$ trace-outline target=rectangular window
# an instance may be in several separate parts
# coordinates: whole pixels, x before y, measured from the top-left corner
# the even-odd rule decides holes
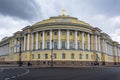
[[[57,49],[57,42],[55,40],[54,45],[54,49]]]
[[[57,35],[57,31],[54,31],[54,35]]]
[[[77,32],[77,36],[81,35],[80,34],[80,32]]]
[[[80,42],[77,42],[78,49],[80,49]]]
[[[74,59],[74,54],[71,54],[71,59]]]
[[[45,54],[45,59],[48,59],[48,54]]]
[[[46,42],[46,48],[49,49],[50,47],[50,42]]]
[[[65,49],[65,41],[62,41],[62,49]]]
[[[40,54],[38,54],[38,59],[40,59]]]
[[[86,45],[84,41],[84,48],[86,51]]]
[[[55,59],[56,59],[57,56],[55,52],[53,55],[54,60]]]
[[[65,53],[62,54],[62,59],[65,59],[66,57]]]
[[[44,33],[40,32],[41,37],[44,35],[42,34]]]
[[[42,49],[42,41],[40,44],[40,49]]]
[[[62,31],[62,35],[65,35],[65,31]]]
[[[70,35],[72,35],[72,33],[74,32],[70,31]]]
[[[73,42],[70,42],[70,49],[73,49]]]
[[[47,36],[49,36],[50,32],[47,32]]]

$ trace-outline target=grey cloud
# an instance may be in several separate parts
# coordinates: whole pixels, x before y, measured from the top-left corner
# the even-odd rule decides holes
[[[0,12],[2,15],[15,17],[27,20],[31,20],[39,16],[40,16],[41,11],[40,13],[40,11],[36,11],[41,7],[33,0],[0,0]]]
[[[120,15],[120,0],[86,0],[89,2],[87,3],[91,3],[89,5],[93,6],[97,11],[98,13],[105,14],[108,16],[116,16]]]

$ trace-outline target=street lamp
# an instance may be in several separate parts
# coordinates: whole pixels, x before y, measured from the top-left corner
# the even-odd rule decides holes
[[[15,39],[18,39],[16,40],[20,42],[18,48],[19,46],[19,62],[18,63],[20,68],[22,66],[21,55],[22,51],[21,50],[21,41],[22,37],[20,37]]]
[[[53,65],[53,40],[51,40],[52,44],[51,53],[51,64],[50,66],[52,69]]]

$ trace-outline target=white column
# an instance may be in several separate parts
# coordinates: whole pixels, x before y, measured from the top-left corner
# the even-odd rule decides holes
[[[61,39],[60,30],[58,30],[58,49],[61,49]]]
[[[105,50],[107,54],[107,42],[105,39],[105,48],[106,50]]]
[[[42,33],[42,49],[44,49],[44,30]]]
[[[88,50],[90,50],[90,34],[88,32]]]
[[[28,33],[28,34],[27,38],[28,36],[27,41],[27,50],[29,50],[30,38],[30,33]]]
[[[75,49],[78,49],[77,42],[77,31],[75,31]]]
[[[17,41],[17,45],[19,45],[19,47],[17,47],[17,52],[19,52],[20,45],[20,41]]]
[[[50,49],[52,49],[52,30],[50,30]]]
[[[93,33],[91,36],[91,50],[93,50],[93,44],[94,46],[93,41],[94,43],[93,39],[94,41],[93,37]]]
[[[34,33],[32,33],[32,51],[34,48]]]
[[[98,51],[98,42],[97,35],[95,35],[96,45],[96,51]]]
[[[67,30],[67,49],[69,49],[69,30]]]
[[[99,47],[99,51],[101,51],[101,47],[100,40],[100,36],[98,37],[99,43],[98,41]]]
[[[82,48],[84,51],[84,32],[82,32]]]
[[[38,48],[38,32],[36,32],[36,51]]]
[[[102,52],[105,52],[105,48],[104,43],[105,45],[104,38],[102,41]]]
[[[26,49],[26,34],[24,34],[24,52]]]

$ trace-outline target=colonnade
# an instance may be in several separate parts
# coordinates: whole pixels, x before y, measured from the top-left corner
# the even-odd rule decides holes
[[[81,33],[82,40],[80,41],[78,41],[78,35],[77,37],[78,32],[81,32],[77,30],[74,30],[74,39],[73,44],[74,42],[73,46],[74,44],[74,49],[76,49],[77,51],[78,47],[78,42],[82,42],[79,44],[82,45],[81,48],[83,50],[87,50],[85,49],[90,50],[101,51],[100,38],[100,36],[91,34],[90,33],[82,32]],[[32,49],[31,50],[36,49],[34,50],[38,50],[39,49],[39,45],[37,44],[39,44],[38,37],[41,36],[41,35],[37,35],[40,33],[42,34],[42,41],[41,44],[42,42],[42,47],[41,49],[45,49],[45,32],[47,31],[39,31],[39,32],[35,32],[31,34],[29,33],[25,34],[24,37],[24,51]],[[62,30],[60,29],[58,29],[57,32],[58,39],[57,40],[57,49],[61,49],[62,44],[61,43],[61,39],[62,35],[61,37]],[[70,49],[70,31],[72,30],[67,29],[66,32],[66,41],[65,39],[66,43],[66,49]],[[50,37],[49,42],[49,49],[52,49],[52,40],[54,36],[53,34],[53,30],[49,30]],[[85,38],[85,34],[87,37],[88,38]],[[30,37],[31,35],[31,39],[30,41]],[[31,44],[31,46],[29,45]],[[30,47],[32,46],[32,48]],[[94,47],[95,45],[95,49]],[[31,40],[31,43],[30,42]],[[88,42],[85,42],[86,41]]]

